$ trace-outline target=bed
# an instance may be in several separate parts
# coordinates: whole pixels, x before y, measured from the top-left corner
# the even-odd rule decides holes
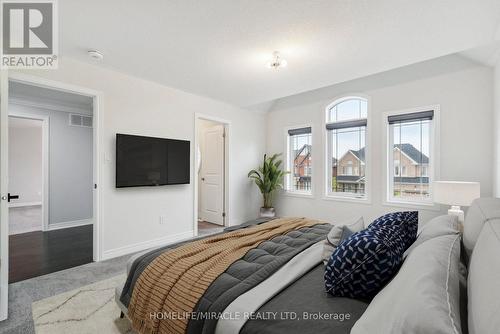
[[[400,272],[376,297],[374,301],[340,297],[333,297],[325,292],[323,275],[325,270],[320,254],[323,242],[332,225],[317,221],[313,223],[309,221],[307,226],[294,229],[260,244],[224,270],[208,287],[197,300],[194,313],[204,315],[200,317],[192,316],[185,322],[185,327],[171,332],[229,334],[234,333],[352,333],[368,332],[363,325],[370,326],[371,316],[377,313],[384,303],[384,293],[390,296],[389,300],[398,299],[391,295],[391,290],[397,289],[397,278],[404,275]],[[500,261],[491,255],[500,252],[500,199],[478,199],[470,208],[466,219],[461,256],[463,264],[470,268],[466,284],[462,281],[462,291],[460,298],[462,309],[454,325],[441,332],[458,333],[498,333],[499,323],[496,316],[500,309],[500,295],[494,285],[500,280]],[[116,288],[116,300],[124,315],[129,316],[129,307],[135,286],[143,271],[162,254],[192,242],[192,240],[140,253],[131,258],[127,267],[128,277],[125,285]],[[261,219],[226,229],[221,235],[267,225],[276,220]],[[394,319],[395,314],[379,314],[378,322],[398,322]],[[398,333],[402,329],[378,329],[376,324],[369,333]],[[406,322],[407,333],[417,333],[422,331],[410,329],[411,324]],[[162,330],[147,328],[151,332],[170,332]],[[459,276],[454,271],[452,276]],[[206,239],[198,238],[193,241]]]

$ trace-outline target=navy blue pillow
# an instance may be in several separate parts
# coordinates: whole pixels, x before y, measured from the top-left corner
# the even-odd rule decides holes
[[[395,212],[386,214],[378,218],[371,223],[367,228],[376,228],[382,226],[398,226],[402,225],[406,232],[410,237],[406,239],[406,245],[407,249],[416,240],[411,238],[412,234],[416,236],[418,228],[418,211],[405,211],[403,212]]]
[[[406,213],[393,213],[392,216],[386,215],[384,219],[379,221],[382,217],[376,220],[376,225],[371,224],[367,229],[356,233],[340,243],[330,258],[324,275],[326,291],[335,296],[368,299],[374,297],[378,292],[393,276],[402,264],[404,251],[415,241],[418,224],[418,215]]]

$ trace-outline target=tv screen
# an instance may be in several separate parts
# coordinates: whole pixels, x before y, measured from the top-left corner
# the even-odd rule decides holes
[[[163,185],[186,184],[190,183],[190,141],[157,138],[122,134],[116,134],[116,188],[144,186],[158,186]]]

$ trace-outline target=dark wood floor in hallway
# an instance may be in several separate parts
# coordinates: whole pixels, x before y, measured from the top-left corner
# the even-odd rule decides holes
[[[93,261],[93,225],[86,225],[77,227],[61,229],[47,232],[38,231],[13,235],[9,236],[9,283],[12,283],[85,264]]]

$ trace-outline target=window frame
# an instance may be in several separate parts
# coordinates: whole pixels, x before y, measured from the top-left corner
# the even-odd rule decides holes
[[[387,206],[391,206],[429,210],[435,211],[439,211],[439,206],[433,202],[434,191],[432,183],[440,178],[440,110],[440,105],[431,105],[408,109],[386,112],[382,114],[382,123],[384,131],[384,145],[383,149],[384,153],[383,165],[384,195],[383,205]],[[388,122],[388,117],[390,116],[407,114],[426,111],[432,110],[434,113],[430,128],[430,158],[431,163],[426,166],[429,179],[429,186],[430,198],[427,200],[398,199],[393,196],[393,184],[391,180],[394,176],[390,173],[394,171],[393,145],[394,147],[393,137],[390,132],[392,128]]]
[[[310,123],[306,124],[302,124],[298,125],[288,126],[284,128],[284,149],[285,147],[284,161],[283,165],[286,171],[291,172],[285,176],[283,193],[288,196],[297,197],[314,198],[314,177],[315,173],[314,152],[314,126]],[[290,130],[305,128],[311,128],[311,165],[309,170],[311,175],[311,186],[309,191],[295,190],[291,189],[291,179],[293,171],[291,157],[290,136],[288,132]]]
[[[372,139],[370,126],[371,118],[371,97],[362,93],[353,93],[337,97],[332,102],[325,106],[323,113],[324,155],[324,166],[323,199],[327,200],[343,202],[352,202],[360,204],[371,204],[371,147]],[[363,197],[360,197],[350,193],[335,193],[331,191],[332,177],[331,172],[333,167],[332,164],[332,158],[330,155],[330,147],[333,140],[332,135],[333,131],[325,129],[328,123],[329,125],[329,112],[334,106],[351,99],[364,99],[367,104],[367,112],[366,116],[367,124],[365,127],[365,163],[364,167],[365,171],[365,180],[364,187],[365,193]],[[351,121],[349,120],[342,120],[338,122]],[[352,119],[353,120],[357,120],[360,118]]]

